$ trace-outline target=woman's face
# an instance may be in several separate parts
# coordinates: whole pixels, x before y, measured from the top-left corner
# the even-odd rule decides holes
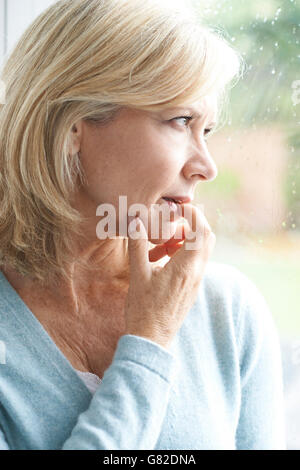
[[[145,206],[148,216],[148,236],[151,243],[163,243],[175,233],[176,223],[169,222],[170,236],[161,239],[162,231],[156,239],[151,237],[151,213],[155,209],[153,204],[166,204],[160,199],[164,196],[188,196],[193,200],[196,185],[199,181],[213,180],[217,174],[217,168],[208,151],[205,136],[216,122],[217,106],[215,97],[207,97],[200,102],[185,106],[153,112],[125,108],[121,110],[113,122],[101,127],[96,127],[84,121],[77,122],[72,135],[76,147],[81,152],[81,162],[86,178],[86,184],[80,187],[77,202],[85,217],[95,217],[97,207],[101,204],[108,203],[114,206],[116,211],[116,235],[119,236],[119,224],[122,219],[127,228],[127,213],[126,208],[119,217],[119,196],[127,196],[127,211],[133,203],[139,203]],[[196,115],[191,121],[183,117]]]

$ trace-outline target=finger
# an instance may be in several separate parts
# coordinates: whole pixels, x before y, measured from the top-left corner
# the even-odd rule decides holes
[[[159,245],[155,247],[149,251],[149,262],[153,262],[157,261],[165,256],[169,256],[171,257],[182,245],[182,241],[181,243],[177,242],[179,243],[171,245],[168,246],[166,242],[166,244]]]
[[[179,248],[177,247],[179,243],[183,241],[185,237],[184,230],[184,223],[181,223],[177,225],[175,233],[168,241],[160,245],[155,246],[154,248],[149,251],[149,262],[153,262],[157,261],[165,256],[171,256],[183,245],[179,245]],[[169,249],[174,246],[177,248],[174,251]]]
[[[128,216],[128,247],[130,270],[130,276],[138,276],[138,277],[142,274],[149,274],[150,266],[148,256],[149,243],[148,239],[148,235],[144,225],[140,218],[136,217],[132,220]]]
[[[182,216],[188,221],[188,229],[185,228],[185,240],[181,247],[164,267],[171,270],[175,264],[182,266],[187,266],[191,263],[204,256],[207,249],[208,239],[211,233],[211,229],[202,211],[196,206],[189,204],[182,204]]]
[[[158,245],[151,249],[148,254],[148,258],[150,262],[154,262],[159,260],[165,256],[167,255],[167,248],[165,244],[161,244],[163,245]]]
[[[181,248],[183,243],[182,242],[175,245],[168,247],[166,247],[167,251],[167,255],[170,257],[171,257]]]
[[[185,239],[185,231],[187,228],[186,223],[184,222],[179,222],[181,223],[177,225],[175,233],[175,234],[164,244],[168,246],[175,245],[181,241]]]

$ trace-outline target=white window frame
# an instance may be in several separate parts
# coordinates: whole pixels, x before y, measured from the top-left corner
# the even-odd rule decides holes
[[[2,63],[6,53],[7,45],[7,20],[6,22],[7,16],[7,0],[0,0],[0,67]]]
[[[0,68],[2,64],[4,57],[9,54],[23,33],[32,22],[38,15],[58,0],[0,0]]]

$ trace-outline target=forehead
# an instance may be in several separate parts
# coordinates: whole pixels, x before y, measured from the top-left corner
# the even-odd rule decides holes
[[[180,104],[180,108],[188,109],[195,114],[198,114],[202,116],[204,115],[208,115],[212,117],[216,117],[217,111],[217,97],[212,95],[213,96],[207,96],[198,101],[194,102],[185,103],[181,105]]]
[[[202,98],[201,100],[192,102],[186,102],[179,105],[172,105],[170,102],[169,106],[160,108],[158,111],[149,111],[137,108],[138,109],[128,106],[124,110],[128,118],[128,115],[139,118],[141,114],[148,116],[152,116],[167,111],[172,112],[183,112],[191,114],[196,118],[205,118],[213,123],[217,123],[218,105],[218,101],[216,95],[210,95]]]
[[[204,117],[209,120],[213,122],[217,121],[218,106],[217,95],[210,95],[205,97],[198,101],[182,103],[182,104],[174,106],[171,105],[167,108],[173,112],[187,112],[191,114],[195,117],[199,117],[200,118]]]

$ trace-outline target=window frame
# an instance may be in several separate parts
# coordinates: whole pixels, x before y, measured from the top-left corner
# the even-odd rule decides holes
[[[7,50],[7,0],[0,0],[0,65],[2,65],[3,60]]]

